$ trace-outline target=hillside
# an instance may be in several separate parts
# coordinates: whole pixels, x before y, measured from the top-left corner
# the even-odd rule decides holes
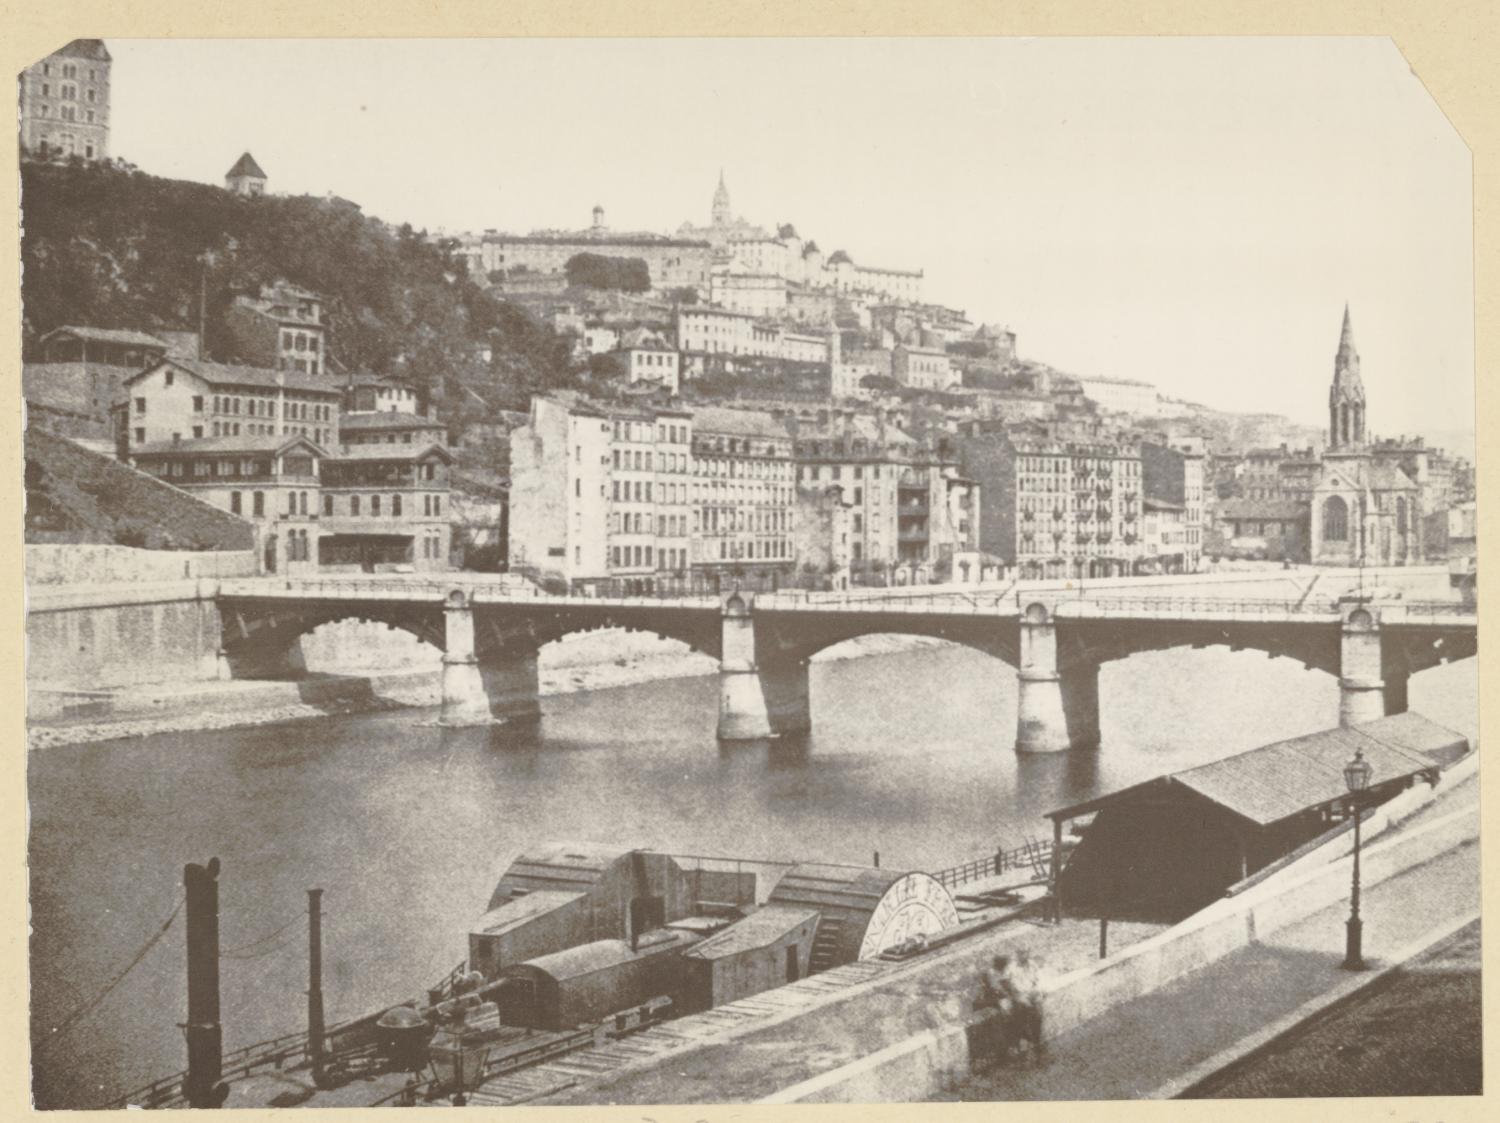
[[[442,416],[460,428],[503,408],[523,408],[533,390],[571,384],[567,343],[520,308],[495,300],[470,281],[448,245],[403,226],[394,232],[347,200],[274,196],[242,198],[215,187],[109,167],[26,163],[22,169],[24,339],[28,352],[42,334],[64,323],[145,330],[198,327],[200,278],[206,289],[206,353],[223,362],[240,358],[218,319],[235,294],[280,279],[324,294],[331,328],[330,354],[343,369],[402,374],[424,389]],[[475,348],[489,342],[494,358],[485,364]]]

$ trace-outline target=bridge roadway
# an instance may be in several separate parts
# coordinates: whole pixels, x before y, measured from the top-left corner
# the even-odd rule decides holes
[[[299,638],[325,623],[354,617],[405,630],[443,650],[442,722],[462,726],[537,717],[537,657],[541,646],[579,632],[608,628],[653,632],[720,660],[719,737],[729,741],[805,733],[811,725],[807,664],[821,649],[865,634],[896,633],[929,636],[974,647],[1015,668],[1019,679],[1016,749],[1039,752],[1095,747],[1099,742],[1098,675],[1102,663],[1168,647],[1221,645],[1292,658],[1339,678],[1342,725],[1404,711],[1411,673],[1477,653],[1477,610],[1460,602],[1330,596],[1316,589],[1319,580],[1247,582],[1271,595],[1235,596],[1200,595],[1213,585],[1143,582],[1077,589],[1037,583],[990,591],[911,589],[846,594],[733,592],[721,596],[607,597],[558,595],[527,586],[457,573],[445,578],[252,578],[223,580],[216,590],[223,630],[219,672],[226,677],[279,677],[301,671]]]

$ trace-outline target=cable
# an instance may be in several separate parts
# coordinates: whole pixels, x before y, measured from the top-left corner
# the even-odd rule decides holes
[[[293,946],[293,940],[284,940],[277,943],[272,944],[264,949],[246,952],[220,952],[220,958],[230,960],[251,960],[273,954]]]
[[[296,923],[306,919],[305,914],[299,913],[286,923],[269,933],[249,942],[230,949],[220,951],[220,956],[232,958],[241,957],[240,953],[259,946],[271,940],[285,932]]]
[[[183,897],[158,929],[146,942],[126,966],[97,994],[64,1018],[53,1029],[48,1042],[57,1040],[59,1036],[68,1032],[104,1000],[165,936],[186,901]]]

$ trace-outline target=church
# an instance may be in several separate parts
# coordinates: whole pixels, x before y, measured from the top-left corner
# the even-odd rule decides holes
[[[1401,442],[1371,442],[1366,433],[1366,400],[1349,311],[1346,305],[1329,397],[1328,441],[1311,495],[1309,536],[1311,561],[1316,565],[1345,566],[1403,566],[1423,562],[1424,487],[1408,471],[1426,475],[1426,456],[1413,459],[1414,450]]]

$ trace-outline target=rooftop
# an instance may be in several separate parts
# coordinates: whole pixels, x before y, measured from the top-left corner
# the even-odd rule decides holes
[[[339,419],[339,430],[370,431],[394,431],[445,428],[444,424],[436,419],[422,415],[385,410],[386,411],[344,412]]]
[[[250,153],[246,150],[238,159],[226,174],[230,177],[246,176],[264,179],[268,178]]]
[[[450,463],[453,457],[446,447],[435,442],[426,445],[416,444],[375,443],[344,446],[327,456],[333,462],[360,461],[408,461],[424,459],[434,455]]]
[[[163,340],[149,334],[127,329],[110,329],[72,325],[55,328],[40,338],[43,343],[60,335],[71,336],[85,341],[140,346],[165,351],[167,346]]]
[[[339,388],[332,380],[298,371],[244,366],[181,358],[173,358],[164,360],[127,380],[128,384],[153,372],[165,364],[169,364],[194,375],[213,385],[228,385],[251,386],[268,389],[282,388],[303,392],[318,392],[334,397],[339,396]]]
[[[713,960],[769,946],[802,924],[816,920],[820,914],[818,910],[805,907],[768,904],[700,943],[685,953],[690,957]]]
[[[1306,517],[1308,509],[1304,503],[1291,499],[1256,499],[1234,498],[1222,502],[1219,507],[1221,517],[1234,520],[1270,520],[1293,521]]]
[[[705,406],[693,410],[694,424],[697,432],[702,433],[789,439],[788,430],[770,414],[760,411],[742,410],[713,406]]]
[[[305,445],[318,456],[327,455],[323,447],[301,435],[268,434],[264,435],[240,435],[198,438],[175,441],[157,441],[144,444],[131,451],[131,456],[150,456],[170,454],[207,453],[277,453],[298,444]]]
[[[1327,730],[1267,745],[1181,772],[1166,775],[1086,802],[1047,813],[1048,819],[1067,819],[1093,811],[1127,793],[1169,785],[1178,785],[1259,826],[1268,826],[1311,808],[1333,803],[1348,797],[1342,769],[1358,750],[1371,767],[1370,788],[1445,766],[1468,752],[1467,739],[1411,711],[1355,726]]]

